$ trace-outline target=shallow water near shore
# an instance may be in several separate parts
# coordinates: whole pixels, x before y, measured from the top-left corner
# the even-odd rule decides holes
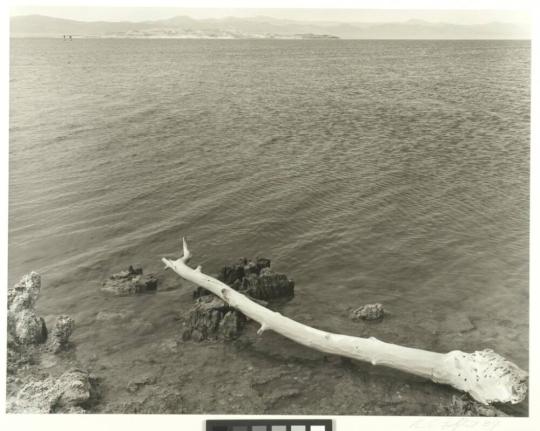
[[[229,344],[180,342],[181,323],[190,308],[193,286],[161,268],[160,257],[179,253],[181,236],[188,236],[196,264],[211,275],[240,256],[272,258],[272,267],[296,280],[296,297],[279,310],[285,315],[318,328],[436,351],[493,349],[528,370],[529,67],[529,41],[343,41],[93,40],[11,39],[10,114],[9,285],[33,269],[42,275],[43,285],[37,311],[49,319],[58,314],[70,314],[76,321],[75,341],[78,360],[103,378],[104,398],[98,411],[134,411],[166,386],[172,413],[438,414],[434,406],[457,392],[394,371],[363,364],[341,362],[268,333],[257,339],[251,327],[242,339]],[[108,276],[135,263],[159,275],[161,283],[156,294],[121,298],[105,297],[98,289]],[[373,302],[382,302],[390,314],[380,323],[351,322],[348,310]],[[130,381],[145,373],[152,377],[136,391],[127,390]],[[528,415],[527,402],[507,409],[509,414]]]

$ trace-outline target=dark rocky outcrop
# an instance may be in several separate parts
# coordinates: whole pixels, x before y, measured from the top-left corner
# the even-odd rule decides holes
[[[273,272],[269,267],[266,267],[261,269],[258,273],[248,273],[242,281],[240,291],[254,298],[269,301],[281,299],[287,299],[294,296],[294,281],[288,279],[286,275]]]
[[[196,299],[195,303],[190,312],[182,337],[185,340],[201,341],[207,339],[234,339],[239,335],[246,322],[245,316],[241,313],[231,308],[223,301],[213,295],[205,295]]]
[[[157,290],[158,282],[157,278],[152,274],[144,275],[141,266],[131,266],[130,264],[128,270],[113,274],[109,279],[104,282],[101,291],[107,294],[115,296],[127,296],[145,293],[155,292]]]
[[[286,275],[274,272],[270,267],[272,262],[269,259],[261,257],[257,257],[254,261],[243,258],[236,263],[231,265],[223,266],[216,278],[232,288],[254,299],[266,301],[274,301],[278,300],[289,299],[294,296],[294,281],[288,278]],[[194,298],[211,294],[204,289],[198,288],[194,293]]]
[[[254,301],[266,307],[271,303],[291,299],[294,295],[294,282],[285,275],[272,271],[270,267],[271,263],[269,259],[259,257],[254,260],[241,259],[235,264],[224,266],[219,272],[216,278]],[[225,339],[230,340],[238,337],[245,325],[247,320],[243,314],[230,307],[222,300],[204,289],[199,287],[194,291],[193,296],[196,302],[191,310],[182,336],[184,340],[202,341],[208,339]]]

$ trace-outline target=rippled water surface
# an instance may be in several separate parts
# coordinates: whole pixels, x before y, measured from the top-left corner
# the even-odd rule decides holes
[[[209,273],[240,256],[268,255],[277,269],[296,279],[296,297],[282,312],[317,327],[359,335],[367,333],[387,341],[440,351],[492,348],[528,369],[529,41],[289,41],[74,40],[14,39],[11,43],[9,254],[9,284],[32,269],[42,273],[43,287],[39,305],[42,315],[69,313],[77,320],[76,341],[79,355],[106,357],[118,342],[128,352],[176,327],[164,318],[185,303],[192,288],[170,274],[162,274],[161,256],[177,252],[181,235],[189,236],[196,263]],[[113,299],[102,296],[98,288],[104,279],[133,262],[160,274],[164,289],[153,296]],[[113,327],[96,327],[95,316],[101,310],[129,310],[154,325],[152,334],[140,335]],[[383,323],[366,328],[348,321],[348,308],[381,301],[391,314]]]

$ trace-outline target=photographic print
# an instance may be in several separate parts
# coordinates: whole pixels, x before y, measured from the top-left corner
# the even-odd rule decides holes
[[[189,9],[149,7],[18,6],[11,9],[9,84],[9,166],[6,413],[50,413],[425,416],[529,416],[529,226],[531,62],[530,17],[526,12],[493,10],[261,9]]]

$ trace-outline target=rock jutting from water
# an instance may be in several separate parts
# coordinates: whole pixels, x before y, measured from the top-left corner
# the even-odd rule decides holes
[[[254,261],[243,258],[235,264],[224,266],[220,271],[216,278],[236,290],[256,300],[271,301],[289,299],[294,296],[294,281],[283,274],[275,272],[270,268],[271,264],[270,258],[257,257]],[[198,288],[194,293],[195,298],[201,296],[211,294],[203,288]]]
[[[48,331],[44,319],[36,314],[35,307],[41,288],[41,276],[34,271],[21,278],[19,282],[8,289],[8,329],[7,352],[7,365],[8,373],[16,372],[23,364],[34,362],[33,358],[40,350],[48,350],[56,354],[69,349],[70,345],[69,340],[74,328],[74,322],[72,318],[65,315],[59,316],[52,331]]]
[[[355,321],[360,320],[365,320],[370,321],[379,320],[383,319],[384,315],[384,309],[381,303],[376,303],[374,304],[367,304],[356,309],[350,312],[350,318]]]
[[[41,277],[37,272],[23,276],[20,282],[8,290],[8,332],[7,355],[7,383],[6,412],[11,413],[83,413],[98,399],[97,380],[87,372],[73,367],[74,355],[57,355],[60,353],[69,350],[72,345],[69,340],[75,326],[74,320],[66,315],[58,316],[54,327],[48,332],[43,318],[38,316],[34,308],[41,288]],[[71,369],[59,376],[52,374],[48,371],[52,362],[59,369]],[[42,356],[47,356],[47,365],[42,365]]]
[[[264,306],[268,306],[269,302],[291,299],[294,295],[294,282],[285,275],[270,270],[271,260],[259,257],[254,260],[240,259],[238,263],[226,266],[221,269],[217,278],[224,283],[244,294],[254,301]],[[223,301],[204,289],[198,287],[194,292],[195,303],[190,312],[182,337],[185,340],[201,341],[207,339],[223,339],[230,340],[238,337],[242,331],[247,321],[246,317]]]
[[[241,332],[247,320],[244,315],[230,307],[223,301],[213,295],[205,295],[196,299],[193,307],[191,308],[186,326],[182,334],[183,340],[202,341],[208,339],[223,339],[230,340],[236,338]]]
[[[112,275],[103,284],[101,291],[107,294],[115,296],[127,296],[145,293],[155,292],[157,289],[158,281],[154,274],[143,275],[143,269],[139,266],[135,266],[130,265],[128,269]]]
[[[58,317],[54,327],[51,332],[48,341],[49,346],[50,350],[54,353],[58,353],[62,351],[68,350],[70,346],[69,339],[74,329],[75,325],[74,320],[70,317],[66,315],[62,315]]]
[[[34,307],[40,292],[41,286],[41,278],[39,274],[34,271],[29,274],[23,276],[19,282],[8,289],[8,335],[9,339],[18,344],[37,344],[45,342],[47,338],[47,331],[44,320],[36,314]]]

